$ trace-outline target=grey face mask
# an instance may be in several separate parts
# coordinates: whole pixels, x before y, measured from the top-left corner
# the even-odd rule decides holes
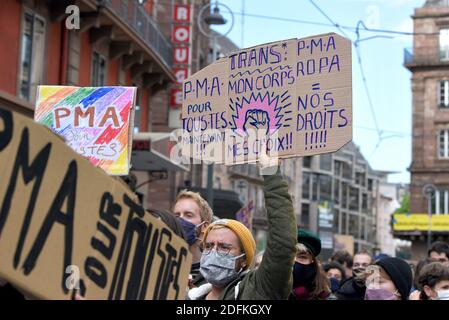
[[[244,256],[245,254],[238,256],[234,256],[230,253],[224,254],[218,254],[216,250],[211,250],[208,254],[203,253],[200,262],[200,272],[206,280],[208,282],[214,286],[220,288],[224,287],[232,281],[238,278],[241,268],[238,272],[235,270],[236,260]]]

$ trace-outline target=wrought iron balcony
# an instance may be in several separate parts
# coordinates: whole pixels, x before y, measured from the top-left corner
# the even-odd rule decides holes
[[[145,10],[143,6],[139,4],[137,0],[98,0],[99,4],[109,9],[114,14],[124,22],[157,54],[166,65],[167,67],[171,68],[173,56],[172,53],[172,45],[161,32],[156,24],[151,17]]]

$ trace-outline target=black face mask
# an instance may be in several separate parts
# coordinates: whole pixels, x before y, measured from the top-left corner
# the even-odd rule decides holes
[[[307,287],[311,287],[315,278],[317,272],[314,264],[311,264],[307,265],[296,262],[295,262],[293,270],[293,288],[301,287],[302,286]]]

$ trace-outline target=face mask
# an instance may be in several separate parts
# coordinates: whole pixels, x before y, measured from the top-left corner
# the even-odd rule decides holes
[[[182,218],[179,219],[179,220],[183,229],[185,232],[187,238],[186,240],[189,245],[192,245],[198,239],[197,236],[197,228],[201,226],[205,221],[197,225],[194,224]]]
[[[438,290],[437,292],[438,298],[436,299],[441,300],[449,300],[449,290]]]
[[[365,300],[395,300],[397,299],[395,294],[388,291],[384,289],[366,289],[365,296]]]
[[[295,262],[293,270],[293,288],[296,288],[302,286],[306,287],[312,285],[316,275],[316,269],[314,264],[311,264],[307,265],[296,262]]]
[[[331,291],[334,292],[336,292],[340,287],[340,281],[337,279],[333,277],[331,278],[330,279]]]
[[[360,277],[366,270],[366,268],[362,267],[357,267],[359,268],[354,268],[352,271],[353,277],[356,278],[360,278]]]
[[[206,280],[208,282],[216,287],[222,288],[232,281],[238,278],[239,274],[241,270],[237,272],[235,269],[236,265],[236,260],[244,256],[244,254],[238,256],[234,256],[229,253],[222,255],[223,254],[218,254],[216,250],[212,250],[207,254],[202,254],[200,265],[200,272]]]
[[[352,270],[352,271],[355,283],[359,285],[359,286],[363,286],[365,282],[365,280],[363,276],[365,274],[366,268],[362,267],[359,267]]]

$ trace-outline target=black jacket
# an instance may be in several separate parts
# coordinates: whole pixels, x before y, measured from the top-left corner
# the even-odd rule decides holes
[[[364,285],[360,286],[360,285],[356,283],[353,277],[351,277],[344,282],[335,294],[338,300],[364,300],[364,299],[366,288]]]

